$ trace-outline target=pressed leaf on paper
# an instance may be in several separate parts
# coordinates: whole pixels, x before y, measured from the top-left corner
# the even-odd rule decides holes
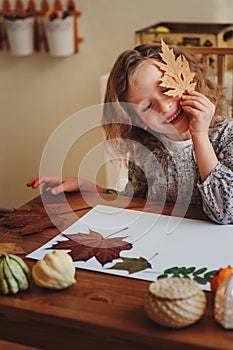
[[[130,274],[137,272],[142,271],[148,268],[152,268],[151,264],[144,258],[143,257],[137,258],[122,257],[123,262],[117,262],[114,266],[110,267],[110,269],[123,270],[127,270],[129,273]]]
[[[104,238],[101,234],[94,231],[90,229],[90,233],[80,233],[69,235],[62,234],[69,240],[63,241],[53,244],[52,248],[57,249],[66,249],[71,250],[70,254],[74,262],[77,261],[86,261],[94,257],[102,266],[109,262],[111,262],[115,259],[119,258],[121,250],[129,250],[132,248],[132,244],[122,240],[126,237]]]
[[[47,213],[44,208],[43,208],[38,205],[34,207],[30,210],[19,209],[15,209],[14,211],[7,213],[1,213],[2,219],[0,220],[0,224],[8,227],[14,230],[14,232],[18,232],[24,235],[40,232],[46,228],[52,227],[56,226],[61,226],[64,222],[64,218],[58,217],[55,211],[50,210],[49,215]],[[53,220],[54,222],[50,221]]]
[[[182,55],[179,55],[176,59],[173,49],[168,46],[163,40],[161,40],[162,50],[160,56],[163,62],[157,61],[156,60],[156,64],[164,73],[161,78],[161,82],[159,86],[169,89],[169,90],[163,93],[167,95],[174,97],[181,97],[184,92],[188,89],[194,90],[197,82],[193,82],[194,76],[195,78],[195,73],[191,72],[190,69],[189,64],[186,58]]]

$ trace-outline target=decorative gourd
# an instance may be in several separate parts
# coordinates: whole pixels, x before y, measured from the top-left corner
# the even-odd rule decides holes
[[[21,258],[15,255],[11,254],[3,254],[0,258],[0,289],[2,293],[6,295],[11,294],[15,294],[21,291],[26,291],[29,287],[31,275],[29,268]]]
[[[233,267],[229,266],[224,268],[220,268],[212,277],[210,282],[211,290],[212,292],[216,292],[218,287],[219,287],[221,283],[229,277],[233,271]]]
[[[232,314],[233,306],[233,273],[219,285],[215,294],[214,307],[214,317],[217,322],[224,328],[229,329],[233,329],[233,312]]]
[[[43,259],[38,261],[33,265],[32,270],[32,274],[33,280],[38,286],[50,289],[57,289],[57,290],[66,288],[76,283],[75,277],[75,267],[72,259],[70,255],[61,250],[54,250],[53,252],[45,255]]]

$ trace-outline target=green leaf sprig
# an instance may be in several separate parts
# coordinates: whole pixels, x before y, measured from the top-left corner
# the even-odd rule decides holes
[[[192,279],[196,281],[198,283],[203,285],[209,283],[213,275],[217,270],[215,270],[207,271],[206,267],[201,268],[191,267],[184,267],[186,266],[181,267],[175,266],[164,270],[163,274],[162,274],[157,277],[158,279],[162,278],[175,277],[180,277]]]

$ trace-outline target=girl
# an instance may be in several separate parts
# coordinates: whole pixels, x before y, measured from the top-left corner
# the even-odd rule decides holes
[[[165,200],[175,202],[199,204],[210,219],[218,223],[225,224],[233,222],[233,121],[223,117],[226,113],[227,105],[221,89],[208,79],[204,69],[195,56],[183,49],[173,48],[176,58],[181,54],[189,61],[190,70],[195,73],[196,91],[186,90],[181,98],[166,95],[169,89],[160,86],[163,73],[155,63],[161,60],[161,47],[156,44],[146,44],[123,52],[116,61],[110,74],[107,85],[103,115],[103,125],[106,135],[115,152],[128,158],[128,183],[124,191],[126,195],[133,191],[135,196],[146,197],[151,200]],[[54,194],[64,191],[71,191],[78,190],[79,186],[88,190],[94,189],[95,185],[83,179],[68,177],[60,179],[48,177],[38,177],[29,181],[28,185],[36,189],[42,182],[47,186],[54,186],[51,191]],[[103,192],[102,188],[98,187],[98,191]]]

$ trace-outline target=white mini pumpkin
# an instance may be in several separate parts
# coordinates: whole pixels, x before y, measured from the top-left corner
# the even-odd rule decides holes
[[[68,287],[76,283],[75,276],[75,267],[71,256],[67,253],[61,250],[54,250],[53,252],[45,255],[43,259],[38,261],[33,265],[32,270],[32,277],[35,284],[42,287],[50,289],[63,289]]]

